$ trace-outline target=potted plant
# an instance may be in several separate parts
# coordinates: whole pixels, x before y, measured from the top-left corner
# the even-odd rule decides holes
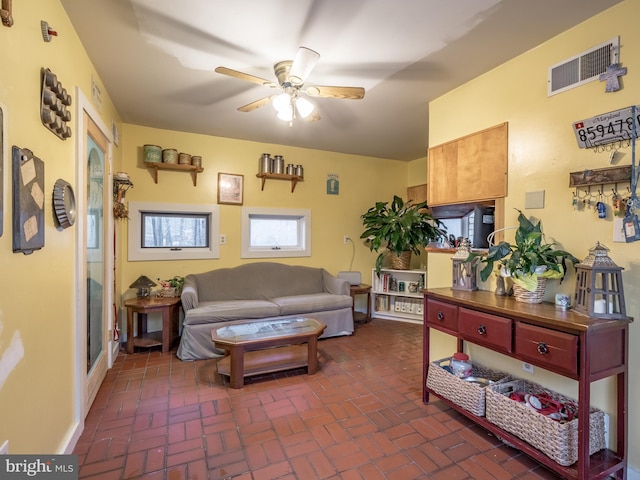
[[[365,229],[360,237],[368,242],[370,250],[377,252],[383,245],[386,249],[378,255],[376,262],[376,272],[379,276],[385,254],[392,253],[392,268],[408,269],[411,253],[419,254],[421,248],[426,246],[430,242],[438,239],[446,233],[443,224],[430,213],[426,202],[413,203],[412,201],[405,202],[399,197],[394,195],[392,202],[378,202],[361,216]],[[394,257],[400,259],[394,261]]]
[[[481,280],[486,281],[494,270],[495,263],[498,262],[501,274],[512,279],[516,293],[516,299],[533,303],[541,301],[542,293],[534,297],[529,296],[519,297],[517,293],[518,287],[532,293],[544,289],[545,279],[563,279],[566,272],[566,265],[567,259],[574,265],[580,261],[567,251],[554,249],[556,242],[550,243],[543,242],[544,237],[541,222],[533,223],[518,209],[518,226],[515,233],[515,244],[504,241],[489,247],[487,255],[480,260],[486,265],[480,272]],[[479,255],[471,253],[470,258]]]
[[[170,279],[166,280],[162,280],[158,278],[158,282],[162,288],[162,296],[169,297],[175,296],[179,296],[183,287],[185,279],[181,276],[176,275]]]

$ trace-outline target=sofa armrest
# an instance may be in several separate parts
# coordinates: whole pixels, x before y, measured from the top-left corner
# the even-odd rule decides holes
[[[181,295],[181,299],[183,308],[185,312],[192,309],[197,308],[199,303],[198,295],[198,291],[197,284],[195,278],[190,275],[188,275],[185,279]]]
[[[322,271],[324,292],[325,291],[332,294],[345,295],[350,295],[350,285],[347,280],[338,278],[330,274],[330,273],[323,269]]]

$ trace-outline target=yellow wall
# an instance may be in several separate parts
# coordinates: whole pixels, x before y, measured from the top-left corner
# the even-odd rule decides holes
[[[14,25],[10,28],[0,25],[0,104],[3,108],[6,127],[5,133],[4,206],[3,234],[0,243],[0,445],[8,438],[10,453],[36,453],[59,452],[64,449],[74,429],[76,344],[74,267],[76,239],[76,227],[58,230],[55,225],[51,206],[53,186],[59,177],[76,186],[75,126],[75,87],[79,86],[90,99],[91,77],[99,80],[59,2],[48,0],[32,0],[28,2],[13,2]],[[12,252],[12,188],[11,149],[13,145],[33,151],[45,164],[44,218],[45,248],[28,255]],[[43,126],[40,119],[40,70],[43,66],[53,71],[72,97],[72,138],[63,142]],[[110,127],[112,119],[120,121],[103,89],[102,119]],[[44,43],[39,23],[44,19],[60,33],[51,43]]]
[[[377,201],[389,200],[396,194],[403,196],[406,188],[407,166],[404,162],[252,142],[180,132],[167,131],[125,124],[123,131],[123,168],[129,175],[135,187],[126,194],[126,201],[166,202],[204,204],[217,202],[217,178],[219,172],[244,175],[244,206],[311,209],[312,218],[312,253],[310,257],[275,259],[282,263],[323,267],[333,274],[350,268],[353,246],[343,243],[343,235],[349,235],[355,243],[355,254],[352,269],[361,272],[363,279],[368,279],[375,256],[359,238],[363,226],[359,216]],[[267,259],[240,259],[241,219],[241,207],[234,205],[218,205],[220,212],[220,233],[226,235],[226,244],[220,246],[220,258],[215,260],[170,261],[160,262],[127,262],[126,238],[121,238],[122,274],[123,293],[128,294],[126,287],[142,273],[153,279],[193,273],[255,261],[271,261]],[[190,174],[182,172],[159,171],[158,184],[154,183],[151,172],[142,165],[142,146],[150,143],[203,156],[204,172],[199,174],[194,188]],[[304,169],[304,181],[298,183],[292,194],[290,182],[268,179],[261,191],[261,180],[256,177],[261,153],[282,154],[286,163],[302,164]],[[326,180],[329,173],[339,175],[340,185],[339,195],[326,195]],[[122,231],[126,235],[126,220]]]
[[[572,122],[639,103],[640,79],[640,35],[636,20],[640,14],[640,1],[628,0],[433,101],[430,105],[430,144],[436,145],[505,121],[509,122],[509,192],[505,205],[505,225],[516,225],[517,209],[524,209],[525,191],[545,190],[545,209],[523,210],[526,215],[542,220],[545,233],[582,260],[598,240],[610,249],[609,256],[623,269],[627,314],[640,320],[640,270],[638,262],[640,243],[613,243],[611,214],[606,220],[599,220],[592,209],[577,211],[572,207],[573,190],[569,186],[569,172],[608,167],[608,154],[579,149],[572,128]],[[551,97],[547,97],[547,67],[610,39],[617,35],[621,37],[620,60],[629,73],[621,78],[623,89],[614,93],[605,93],[605,84],[597,81]],[[629,399],[632,407],[640,394],[640,375],[636,367],[640,362],[640,331],[633,323],[630,328],[630,366]],[[631,427],[640,424],[640,411],[633,407],[629,411],[629,456],[632,467],[640,468],[640,431]],[[509,369],[519,376],[525,375],[518,363],[475,347],[470,353],[485,364]],[[577,393],[576,383],[536,368],[534,379],[575,397]],[[594,403],[610,413],[615,411],[612,384],[606,380],[593,384]],[[573,293],[575,277],[572,273],[560,286],[556,280],[548,284],[546,297],[549,301],[558,292]],[[433,264],[439,264],[444,268],[451,263],[439,258],[432,263],[431,257],[445,255],[429,253],[429,273],[431,278]],[[631,148],[624,148],[618,165],[631,164]]]

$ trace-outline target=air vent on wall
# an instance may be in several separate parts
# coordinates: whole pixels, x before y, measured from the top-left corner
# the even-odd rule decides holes
[[[584,84],[594,80],[598,79],[600,74],[604,73],[609,65],[619,62],[618,58],[619,54],[619,36],[611,40],[603,43],[548,68],[548,97]]]

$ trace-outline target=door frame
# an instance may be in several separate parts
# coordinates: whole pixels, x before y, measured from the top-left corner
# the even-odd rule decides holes
[[[105,249],[105,279],[104,298],[106,325],[104,336],[106,340],[105,353],[107,357],[107,369],[112,367],[119,350],[119,342],[113,340],[114,309],[113,311],[114,297],[113,285],[114,277],[114,247],[113,242],[114,222],[113,215],[108,214],[113,211],[113,197],[110,193],[112,190],[113,134],[102,119],[99,113],[80,89],[75,87],[76,103],[76,133],[75,137],[76,189],[76,199],[77,217],[75,225],[76,229],[75,280],[76,301],[75,306],[75,390],[74,427],[64,452],[71,453],[84,429],[84,421],[93,398],[87,398],[86,341],[86,233],[86,178],[85,139],[87,127],[84,117],[85,112],[107,139],[108,147],[105,156],[104,186],[105,190],[104,216],[105,222],[104,241]]]

